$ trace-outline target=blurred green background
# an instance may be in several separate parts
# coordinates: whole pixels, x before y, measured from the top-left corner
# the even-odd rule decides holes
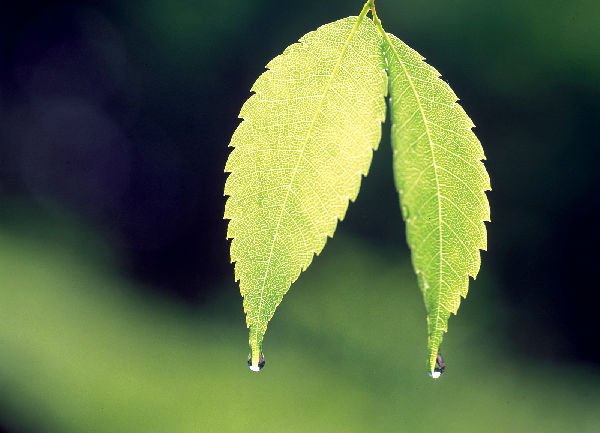
[[[358,199],[319,259],[291,290],[273,319],[265,343],[267,367],[258,375],[246,369],[247,338],[242,309],[225,240],[223,170],[238,111],[265,64],[303,34],[327,22],[358,13],[361,1],[116,1],[99,2],[54,1],[20,2],[6,6],[0,17],[0,432],[7,432],[402,432],[600,432],[600,350],[594,306],[600,303],[597,278],[599,151],[597,132],[600,115],[600,3],[595,0],[504,2],[466,0],[376,1],[384,26],[429,59],[462,99],[486,151],[492,183],[489,252],[483,254],[483,268],[442,346],[449,372],[436,383],[425,374],[425,314],[408,254],[391,171],[389,142],[384,138]]]

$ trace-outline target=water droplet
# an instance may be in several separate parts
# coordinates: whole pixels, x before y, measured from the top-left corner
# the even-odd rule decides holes
[[[446,369],[446,365],[442,356],[439,352],[436,358],[436,365],[433,372],[428,373],[433,379],[437,379],[441,377],[444,373]]]
[[[258,364],[254,365],[253,366],[251,352],[248,357],[248,359],[247,363],[250,370],[254,372],[258,372],[262,370],[264,368],[265,364],[265,358],[263,354],[261,352],[258,359]]]
[[[401,205],[401,209],[403,217],[403,218],[405,221],[409,219],[410,217],[410,213],[408,207],[404,205]]]

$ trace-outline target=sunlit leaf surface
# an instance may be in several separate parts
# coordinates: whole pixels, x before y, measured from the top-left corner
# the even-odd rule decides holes
[[[439,72],[424,62],[420,55],[394,36],[388,34],[385,49],[390,79],[390,91],[395,180],[400,196],[413,263],[423,295],[428,315],[428,369],[434,371],[438,351],[451,313],[456,313],[462,297],[466,297],[470,276],[475,278],[480,268],[480,250],[487,249],[485,222],[490,220],[490,210],[485,191],[490,189],[489,177],[482,162],[484,154],[480,143],[472,131],[474,124],[457,102],[458,98],[446,83],[440,79]]]
[[[289,287],[310,264],[314,256],[322,251],[328,237],[333,236],[338,221],[344,218],[349,202],[357,197],[362,177],[368,173],[373,150],[377,148],[381,135],[381,124],[384,119],[387,83],[380,36],[372,21],[367,18],[350,17],[323,26],[301,38],[268,64],[268,70],[257,80],[252,89],[254,94],[243,106],[240,116],[243,120],[235,132],[230,145],[234,148],[227,162],[226,171],[230,173],[224,190],[228,198],[224,217],[230,219],[227,237],[232,238],[231,255],[244,303],[252,353],[252,366],[257,367],[263,337],[268,323]]]

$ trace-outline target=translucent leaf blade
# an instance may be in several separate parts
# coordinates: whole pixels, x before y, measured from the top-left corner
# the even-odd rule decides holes
[[[269,63],[266,71],[251,88],[254,93],[244,105],[240,114],[243,121],[236,130],[230,144],[233,149],[225,167],[229,173],[224,194],[228,196],[224,217],[229,220],[228,237],[232,238],[231,255],[244,303],[253,363],[257,360],[268,323],[289,287],[310,264],[314,255],[321,252],[328,236],[332,236],[339,220],[343,219],[349,202],[357,197],[362,177],[368,173],[373,150],[377,148],[381,135],[381,124],[384,120],[387,83],[380,36],[371,20],[351,17],[325,25],[306,35]]]
[[[473,123],[458,103],[458,98],[446,83],[442,81],[437,70],[424,62],[424,58],[393,35],[388,34],[385,50],[390,79],[390,104],[392,124],[392,144],[394,152],[394,175],[402,206],[413,263],[426,306],[428,322],[428,366],[430,373],[434,370],[438,351],[451,313],[456,314],[462,297],[466,296],[470,277],[476,277],[480,267],[480,251],[487,248],[487,239],[484,221],[490,221],[490,208],[485,192],[491,189],[488,175],[482,162],[485,158],[480,142],[472,131]]]

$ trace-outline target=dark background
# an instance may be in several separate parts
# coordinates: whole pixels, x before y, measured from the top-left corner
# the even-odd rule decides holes
[[[224,284],[233,287],[223,211],[224,166],[238,111],[265,63],[302,35],[324,23],[359,12],[360,1],[165,1],[152,0],[91,2],[10,2],[0,16],[0,223],[19,233],[44,233],[42,221],[66,218],[65,226],[80,224],[110,247],[119,276],[135,283],[135,291],[201,310],[216,300]],[[600,349],[597,336],[600,287],[597,280],[600,209],[598,123],[600,119],[600,2],[594,1],[405,1],[377,0],[384,26],[429,59],[443,73],[477,126],[476,132],[485,147],[492,184],[488,252],[483,255],[483,274],[492,317],[498,320],[495,338],[505,354],[531,364],[550,363],[567,371],[575,365],[592,370],[600,368]],[[401,218],[393,185],[387,123],[382,143],[360,195],[338,230],[341,234],[376,251],[393,251],[407,255]],[[238,320],[242,313],[238,304],[228,308]],[[4,422],[18,427],[8,410]]]

